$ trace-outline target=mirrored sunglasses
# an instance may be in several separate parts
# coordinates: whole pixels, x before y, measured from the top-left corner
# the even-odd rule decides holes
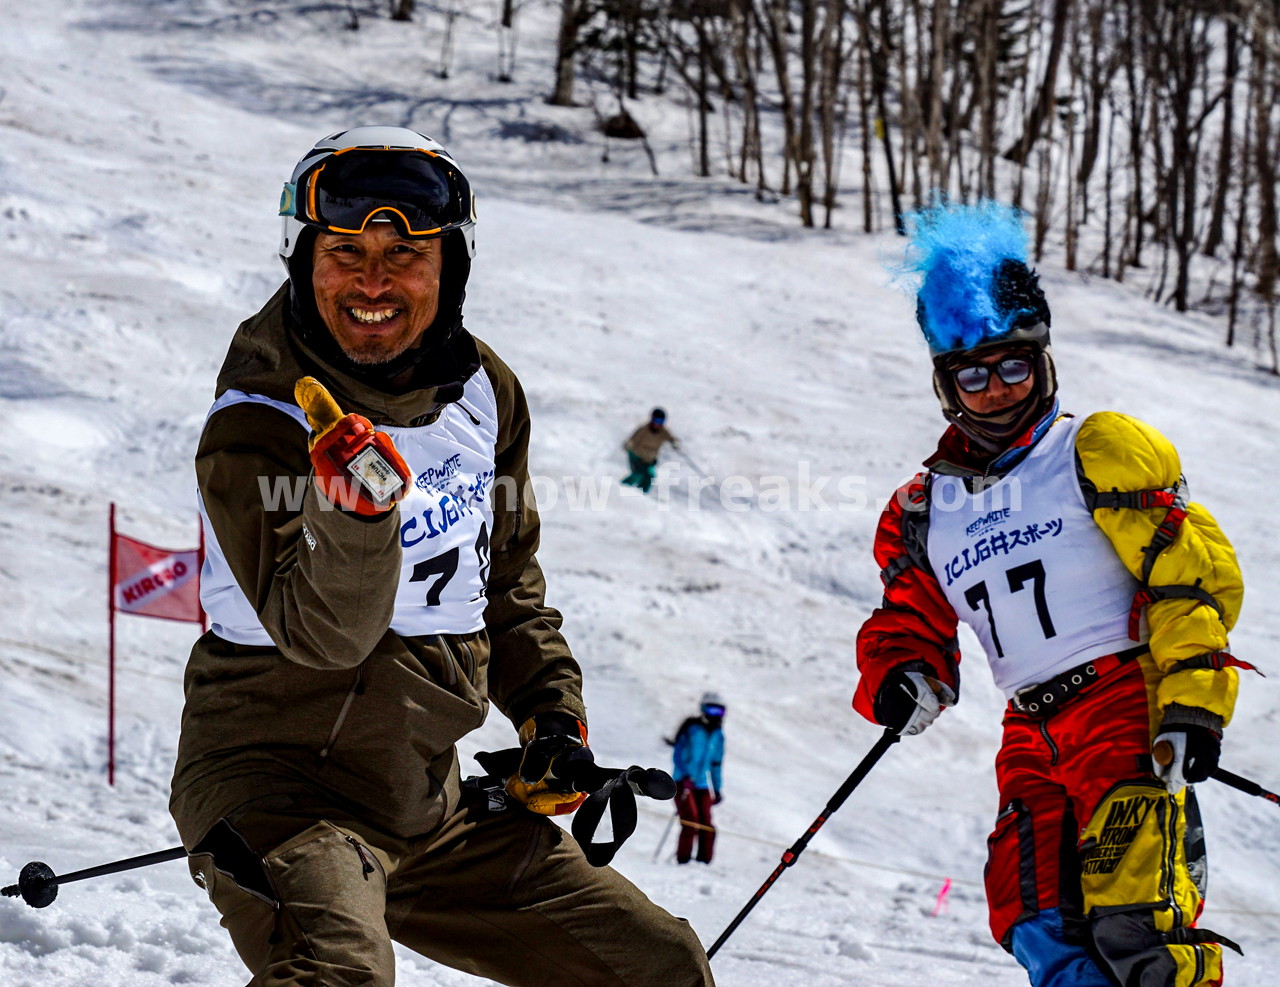
[[[429,150],[360,148],[335,152],[293,184],[286,185],[281,202],[280,215],[292,215],[303,222],[334,234],[359,235],[373,219],[389,219],[404,237],[425,238],[440,236],[473,220],[472,193],[464,176],[447,161]]]
[[[965,393],[978,393],[986,389],[989,385],[993,368],[1005,384],[1012,385],[1022,383],[1030,377],[1033,369],[1032,361],[1026,357],[1007,357],[994,364],[976,364],[955,368],[951,372],[957,386]]]
[[[726,707],[718,705],[702,705],[702,712],[709,717],[715,718],[724,716]]]

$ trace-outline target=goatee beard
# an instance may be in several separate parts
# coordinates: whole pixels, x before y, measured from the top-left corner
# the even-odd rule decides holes
[[[344,354],[351,362],[363,366],[376,366],[389,363],[401,356],[410,349],[413,341],[407,339],[396,343],[394,347],[389,348],[384,345],[370,343],[363,346],[353,346],[339,341],[339,346]]]

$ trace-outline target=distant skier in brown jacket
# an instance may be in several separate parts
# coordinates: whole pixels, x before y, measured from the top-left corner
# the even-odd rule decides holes
[[[665,426],[666,414],[663,408],[654,408],[649,421],[635,430],[623,446],[628,455],[630,474],[621,482],[625,485],[636,486],[646,493],[650,491],[655,472],[659,453],[663,445],[669,442],[674,449],[680,450],[679,440]]]
[[[192,649],[171,806],[197,881],[212,898],[256,985],[390,985],[395,981],[392,939],[445,965],[508,985],[711,985],[705,953],[687,923],[668,914],[612,869],[591,867],[568,834],[545,817],[574,810],[583,798],[552,777],[557,758],[588,755],[580,670],[560,633],[561,615],[544,603],[537,508],[527,496],[528,410],[518,379],[493,351],[462,328],[461,306],[473,247],[474,207],[467,180],[439,143],[413,131],[375,126],[334,134],[302,158],[286,190],[281,250],[291,279],[233,338],[195,460],[209,548],[201,594],[213,626]],[[456,741],[482,724],[491,701],[517,726],[524,756],[506,791],[525,806],[497,814],[463,798]]]

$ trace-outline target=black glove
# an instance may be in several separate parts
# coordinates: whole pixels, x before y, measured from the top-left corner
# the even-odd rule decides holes
[[[948,686],[919,671],[899,668],[890,672],[884,679],[874,701],[874,712],[877,722],[903,735],[913,736],[922,732],[936,719],[942,709],[955,703],[956,695]]]
[[[1153,744],[1153,755],[1155,773],[1165,784],[1170,793],[1175,794],[1185,786],[1207,780],[1217,767],[1220,758],[1222,734],[1208,725],[1175,721],[1170,723],[1167,718]]]

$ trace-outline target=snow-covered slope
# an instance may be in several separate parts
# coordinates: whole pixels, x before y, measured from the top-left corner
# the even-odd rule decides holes
[[[655,101],[635,109],[652,131],[662,177],[653,179],[641,152],[615,146],[606,165],[588,112],[543,106],[555,9],[525,5],[515,84],[493,82],[496,3],[471,3],[455,25],[456,58],[448,81],[433,75],[444,18],[431,6],[410,26],[364,18],[360,32],[342,31],[346,6],[312,5],[304,15],[233,0],[69,0],[56,4],[10,4],[0,44],[0,498],[0,780],[0,876],[6,884],[30,858],[65,872],[176,843],[165,805],[192,626],[121,618],[119,774],[114,790],[105,785],[107,506],[119,502],[125,531],[163,545],[195,544],[192,451],[229,335],[277,286],[275,197],[294,161],[317,135],[359,122],[407,123],[445,139],[480,194],[479,242],[467,322],[520,372],[533,405],[550,593],[586,671],[593,741],[602,762],[666,764],[663,740],[708,687],[726,694],[728,751],[721,843],[713,866],[675,867],[665,811],[651,807],[617,865],[711,942],[879,735],[851,711],[853,632],[880,595],[869,545],[880,503],[928,451],[941,425],[908,302],[883,271],[901,248],[895,237],[801,231],[782,205],[758,206],[739,190],[689,178],[682,112]],[[995,793],[991,772],[1001,703],[970,637],[964,701],[927,734],[893,749],[715,959],[723,985],[1010,985],[1026,977],[987,936],[980,880]],[[1079,412],[1115,407],[1152,422],[1178,443],[1194,491],[1235,539],[1250,587],[1234,650],[1267,667],[1279,636],[1280,552],[1270,530],[1280,390],[1238,354],[1221,348],[1216,324],[1155,308],[1125,287],[1045,268],[1066,408]],[[67,887],[46,911],[0,899],[0,982],[9,985],[232,985],[244,975],[211,907],[178,863]],[[1244,943],[1248,956],[1228,960],[1231,984],[1269,986],[1280,950],[1280,839],[1275,807],[1216,785],[1201,788],[1214,873],[1205,923]],[[691,458],[718,482],[698,491],[688,464],[672,458],[653,497],[619,487],[621,439],[659,403]],[[1223,763],[1274,788],[1275,681],[1248,675]],[[401,951],[402,984],[478,983]],[[468,752],[510,745],[511,728],[497,716],[465,744]],[[947,911],[931,916],[944,879],[954,882]]]

